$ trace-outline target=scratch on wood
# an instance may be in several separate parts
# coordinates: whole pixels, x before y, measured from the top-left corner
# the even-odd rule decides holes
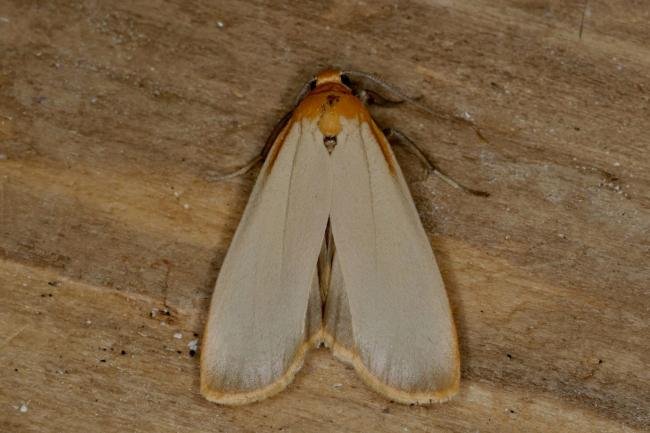
[[[0,345],[0,349],[2,349],[7,346],[10,342],[23,332],[23,330],[27,327],[26,325],[22,327],[14,333],[5,339]]]
[[[588,8],[588,4],[589,0],[585,0],[583,9],[581,19],[579,30],[579,39],[582,39],[583,30],[584,26],[584,22],[585,18]]]

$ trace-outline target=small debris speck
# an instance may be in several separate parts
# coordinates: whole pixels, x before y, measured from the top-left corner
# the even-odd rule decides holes
[[[173,337],[176,339],[182,339],[183,337],[182,333],[178,332],[173,335]]]
[[[125,355],[128,353],[124,350],[121,350],[121,355]]]
[[[92,321],[90,320],[86,320],[85,324],[87,325],[91,325],[92,323]]]
[[[216,25],[217,25],[218,28],[222,28],[224,27],[224,23],[221,21],[217,21]]]
[[[150,313],[150,317],[153,318],[155,318],[157,315],[159,310],[157,309],[159,308],[153,308]]]
[[[188,203],[184,203],[183,206],[183,208],[187,210],[190,209],[190,205]]]
[[[93,96],[90,100],[91,103],[94,104],[97,102],[98,98],[95,96]]]
[[[194,357],[196,355],[198,348],[198,340],[196,339],[192,340],[187,345],[189,350],[188,353],[190,357]]]
[[[342,387],[344,385],[341,383],[336,383],[332,385],[333,388],[338,389]]]
[[[19,408],[19,411],[22,413],[26,413],[28,411],[28,407],[27,403],[22,403]]]

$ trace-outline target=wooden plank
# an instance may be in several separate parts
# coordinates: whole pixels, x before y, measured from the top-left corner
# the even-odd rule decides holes
[[[650,5],[632,2],[574,1],[502,1],[490,2],[333,3],[161,2],[106,3],[61,1],[50,3],[6,2],[0,6],[0,406],[0,431],[352,431],[644,431],[650,423],[649,258],[650,248],[650,165],[649,150]],[[432,107],[435,116],[412,107],[374,110],[379,123],[404,130],[461,183],[491,191],[489,199],[465,195],[426,175],[415,157],[397,149],[448,287],[460,334],[463,376],[460,396],[451,402],[431,407],[407,407],[388,402],[365,388],[353,371],[332,359],[325,349],[312,352],[295,383],[274,399],[241,408],[223,408],[203,400],[198,393],[198,357],[189,355],[188,342],[200,338],[214,281],[256,175],[215,183],[215,176],[234,170],[257,154],[273,124],[289,108],[304,79],[327,64],[377,72]]]

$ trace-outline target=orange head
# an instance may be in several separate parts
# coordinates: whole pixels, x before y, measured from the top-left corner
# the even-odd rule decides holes
[[[375,137],[388,164],[391,174],[396,173],[388,142],[383,134],[372,119],[363,102],[353,93],[352,84],[346,73],[336,69],[326,69],[319,73],[309,83],[301,93],[301,98],[278,137],[279,145],[274,147],[270,154],[271,162],[269,169],[271,168],[282,146],[283,141],[292,125],[305,119],[314,120],[323,136],[323,143],[331,154],[337,144],[337,137],[342,129],[341,118],[356,120],[359,124],[367,123]]]
[[[324,137],[336,137],[341,129],[340,116],[350,119],[367,119],[368,114],[364,105],[353,93],[351,88],[344,83],[344,78],[340,70],[328,69],[319,73],[310,83],[311,89],[294,110],[294,119],[299,120],[306,118],[317,120],[320,129]]]

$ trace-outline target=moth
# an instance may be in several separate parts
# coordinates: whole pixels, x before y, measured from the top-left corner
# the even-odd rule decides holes
[[[459,391],[460,365],[458,342],[448,298],[433,252],[404,178],[388,140],[369,114],[360,92],[356,91],[348,72],[325,70],[308,83],[294,109],[281,121],[266,148],[264,162],[218,276],[203,339],[201,355],[201,393],[210,401],[231,406],[262,400],[283,390],[293,379],[309,349],[323,345],[331,349],[335,357],[352,365],[366,385],[387,398],[402,403],[426,404],[446,401]]]

